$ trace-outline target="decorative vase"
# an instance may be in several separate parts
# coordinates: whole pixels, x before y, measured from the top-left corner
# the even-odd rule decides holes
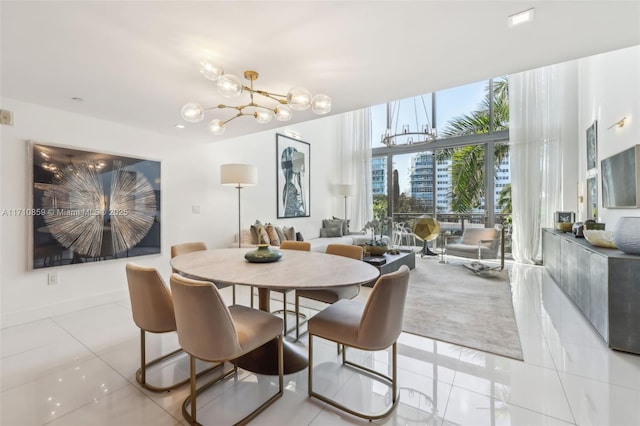
[[[616,246],[622,251],[627,254],[640,255],[640,216],[638,217],[621,217],[616,224],[613,234],[613,240]]]
[[[365,252],[368,252],[370,255],[375,256],[380,256],[387,252],[388,248],[386,245],[382,246],[372,246],[369,245],[365,246]]]
[[[244,257],[248,261],[252,263],[264,263],[275,262],[281,259],[283,255],[281,251],[277,249],[271,249],[268,244],[260,244],[257,249],[247,252]]]

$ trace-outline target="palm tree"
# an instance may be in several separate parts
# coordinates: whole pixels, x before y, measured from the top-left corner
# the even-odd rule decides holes
[[[438,160],[448,159],[452,160],[452,176],[453,184],[451,192],[452,208],[454,212],[467,212],[480,206],[484,197],[485,163],[485,145],[472,145],[458,148],[451,148],[440,151],[438,155]],[[476,110],[468,114],[462,115],[450,120],[442,132],[443,136],[450,137],[488,133],[490,129],[490,106],[493,101],[494,127],[495,131],[507,129],[509,120],[508,81],[507,76],[493,81],[493,93],[489,92],[491,86],[487,84],[485,97]],[[498,171],[500,163],[509,153],[509,144],[495,144],[494,166]]]
[[[501,213],[506,214],[512,214],[512,206],[511,187],[511,183],[505,185],[499,194],[499,197],[497,201],[497,206],[501,209]]]

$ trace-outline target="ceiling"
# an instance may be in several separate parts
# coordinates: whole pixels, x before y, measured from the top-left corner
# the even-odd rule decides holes
[[[284,125],[276,120],[264,126],[247,117],[231,122],[223,137],[210,134],[205,123],[222,112],[208,112],[204,121],[177,130],[182,104],[193,99],[209,107],[225,101],[216,93],[213,83],[200,76],[198,62],[205,53],[217,58],[227,73],[239,75],[251,68],[261,74],[254,87],[283,94],[292,86],[304,86],[313,93],[325,93],[334,99],[331,115],[498,76],[640,44],[640,1],[339,1],[244,2],[240,1],[0,1],[1,68],[0,87],[2,96],[109,120],[195,141],[218,141]],[[509,29],[506,16],[535,6],[535,21]],[[289,125],[319,117],[308,111],[297,111]],[[85,102],[72,101],[74,97],[84,98]]]

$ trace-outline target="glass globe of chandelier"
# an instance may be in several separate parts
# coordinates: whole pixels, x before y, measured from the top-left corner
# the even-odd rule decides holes
[[[300,87],[292,87],[286,95],[254,89],[253,84],[258,77],[257,71],[248,70],[244,72],[244,77],[248,82],[248,86],[244,84],[240,78],[232,74],[225,74],[221,67],[208,59],[203,59],[200,64],[200,73],[209,80],[215,81],[218,92],[225,98],[235,98],[245,93],[249,93],[249,102],[244,104],[236,105],[221,104],[209,107],[205,107],[197,102],[188,102],[182,107],[181,114],[183,119],[188,122],[199,122],[204,119],[205,111],[216,109],[231,109],[236,111],[235,115],[228,119],[213,118],[208,124],[209,130],[216,135],[220,135],[224,133],[229,122],[239,117],[246,116],[253,116],[258,123],[264,124],[270,122],[274,117],[279,121],[287,121],[291,119],[294,111],[300,111],[310,108],[315,114],[322,115],[331,112],[331,98],[323,94],[312,95],[307,89]],[[260,95],[259,101],[256,100],[256,95]]]

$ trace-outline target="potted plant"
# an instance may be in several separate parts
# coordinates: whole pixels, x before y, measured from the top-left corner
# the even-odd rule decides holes
[[[371,230],[371,239],[365,243],[365,251],[374,256],[379,256],[384,254],[388,249],[386,242],[382,238],[382,234],[379,232],[383,224],[379,219],[373,219],[365,224],[363,229],[364,231]]]

